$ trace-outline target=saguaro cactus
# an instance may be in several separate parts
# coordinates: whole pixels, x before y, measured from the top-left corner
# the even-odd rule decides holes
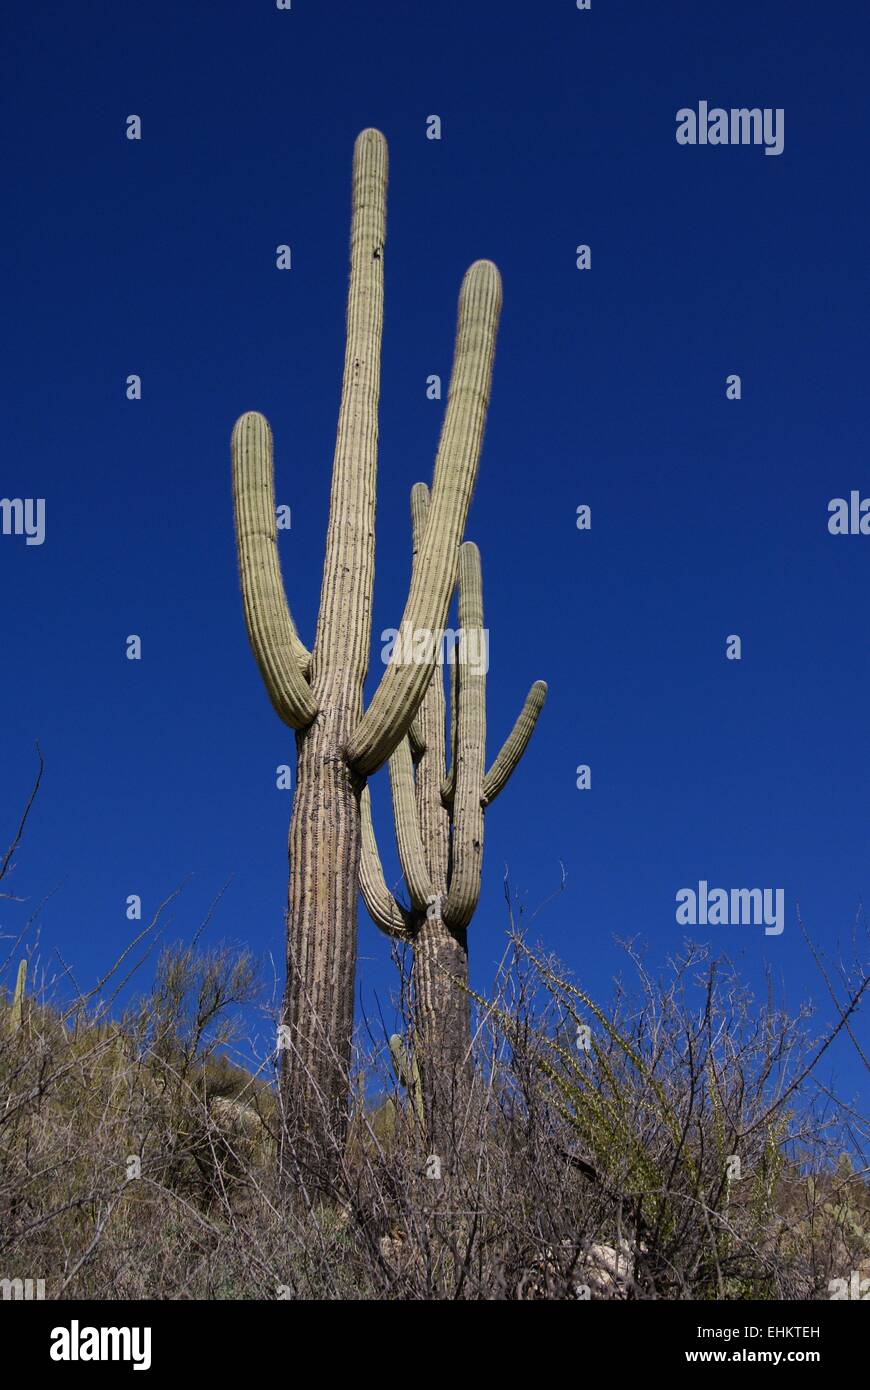
[[[388,146],[380,132],[368,128],[355,142],[346,348],[316,639],[310,653],[299,638],[284,593],[277,554],[271,431],[260,413],[244,413],[234,427],[232,445],[236,530],[244,613],[252,648],[275,711],[297,734],[296,780],[289,843],[290,873],[282,1070],[284,1103],[318,1139],[325,1108],[343,1116],[352,1030],[362,789],[405,737],[431,679],[433,662],[388,665],[366,712],[361,700],[370,646]],[[456,576],[459,549],[478,465],[488,402],[501,291],[499,272],[490,261],[477,261],[467,271],[460,291],[455,349],[448,399],[435,463],[428,525],[417,552],[402,622],[412,629],[441,629],[445,621]]]
[[[532,685],[516,724],[487,772],[485,762],[486,672],[481,569],[478,548],[468,541],[461,546],[458,578],[460,639],[449,666],[451,680],[449,772],[446,765],[445,692],[441,673],[430,682],[419,714],[389,760],[397,848],[411,906],[401,905],[387,887],[373,830],[369,792],[363,794],[363,844],[360,887],[369,913],[382,932],[413,945],[416,1026],[427,1128],[432,1144],[449,1163],[461,1117],[457,1092],[464,1085],[470,1049],[469,996],[462,987],[467,979],[467,929],[478,903],[481,881],[484,811],[503,790],[527,746],[546,697],[547,685],[539,680]],[[412,491],[411,506],[414,553],[425,541],[430,502],[428,490],[421,482]]]

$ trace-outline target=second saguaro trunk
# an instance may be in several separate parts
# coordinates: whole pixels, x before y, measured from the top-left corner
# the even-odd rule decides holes
[[[369,913],[382,931],[413,946],[415,1053],[420,1072],[428,1143],[449,1170],[456,1164],[466,1115],[471,1054],[467,930],[478,903],[481,881],[484,809],[503,789],[525,750],[546,697],[546,683],[535,681],[513,730],[487,773],[485,765],[486,719],[486,680],[489,646],[484,620],[480,554],[472,542],[461,545],[458,575],[459,640],[444,656],[450,667],[450,766],[447,770],[445,695],[441,672],[430,683],[418,715],[389,760],[397,849],[411,906],[401,906],[386,885],[376,845],[368,789],[364,794],[361,887]],[[427,532],[429,497],[425,484],[416,484],[411,496],[412,527],[415,556]]]
[[[233,478],[237,543],[244,611],[252,649],[276,713],[297,733],[296,781],[289,844],[290,867],[287,924],[287,981],[279,1040],[285,1113],[284,1152],[312,1159],[342,1143],[353,1023],[357,896],[361,838],[360,800],[367,778],[387,760],[405,736],[431,681],[433,662],[388,666],[365,713],[362,698],[370,648],[387,176],[387,144],[379,131],[365,130],[357,139],[354,155],[350,268],[345,361],[332,478],[328,528],[316,637],[310,653],[299,638],[285,596],[278,560],[271,430],[257,411],[240,416],[233,433]],[[440,630],[445,623],[482,442],[501,294],[498,272],[490,262],[478,261],[466,273],[460,295],[453,370],[434,472],[428,525],[415,562],[402,621],[412,629]]]

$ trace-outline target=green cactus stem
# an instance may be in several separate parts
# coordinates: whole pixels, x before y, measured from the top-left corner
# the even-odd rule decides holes
[[[401,1037],[395,1033],[389,1040],[389,1045],[397,1080],[405,1089],[412,1104],[415,1115],[420,1125],[424,1124],[424,1115],[423,1100],[420,1076],[415,1050],[411,1048],[410,1055]]]
[[[467,1083],[470,1051],[470,996],[467,990],[467,931],[480,897],[484,810],[506,786],[527,746],[547,695],[546,682],[535,681],[512,731],[487,773],[485,769],[486,713],[486,670],[461,658],[450,663],[450,773],[446,771],[445,696],[442,674],[430,682],[411,730],[389,759],[393,812],[399,858],[410,904],[406,909],[386,886],[372,823],[370,800],[366,791],[360,886],[369,913],[381,931],[414,946],[415,1054],[419,1063],[427,1131],[434,1149],[446,1160],[454,1153],[463,1109],[460,1093]],[[484,619],[480,555],[474,543],[461,545],[458,578],[460,632],[467,637],[483,632]],[[428,530],[429,494],[425,484],[416,484],[410,497],[415,564]]]
[[[365,782],[403,743],[416,719],[434,671],[434,662],[387,666],[366,711],[362,697],[370,650],[386,223],[387,145],[381,132],[369,128],[358,135],[354,152],[345,359],[334,456],[325,554],[315,638],[310,653],[299,636],[285,596],[277,551],[272,433],[264,415],[248,411],[237,420],[232,439],[233,489],[242,603],[251,648],[273,707],[285,724],[296,731],[296,779],[290,832],[287,931],[287,981],[283,1009],[282,1090],[285,1116],[311,1138],[314,1149],[337,1151],[322,1129],[327,1121],[331,1137],[346,1123],[356,952],[356,918],[361,850],[372,841]],[[456,580],[459,550],[478,467],[488,403],[501,295],[500,274],[490,261],[476,261],[467,271],[460,291],[453,367],[433,478],[429,523],[419,541],[403,618],[413,629],[439,630],[443,626]],[[404,920],[378,869],[361,873],[383,930],[402,933]]]

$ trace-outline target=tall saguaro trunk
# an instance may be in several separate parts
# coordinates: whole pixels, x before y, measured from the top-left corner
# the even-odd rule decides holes
[[[334,1134],[340,1137],[353,1023],[360,823],[359,798],[362,781],[346,760],[346,747],[362,716],[362,690],[368,666],[374,569],[374,536],[386,217],[387,152],[384,140],[367,131],[358,140],[353,176],[353,203],[344,369],[333,468],[329,518],[318,621],[309,674],[311,693],[319,711],[311,725],[297,733],[297,777],[290,831],[286,982],[283,1016],[286,1029],[282,1076],[283,1104],[295,1132],[312,1130],[316,1148],[323,1148]]]
[[[351,240],[344,371],[333,466],[326,548],[315,642],[310,653],[299,638],[286,599],[278,559],[271,430],[264,416],[250,411],[236,421],[232,443],[235,520],[244,613],[251,645],[274,709],[297,739],[296,782],[289,842],[290,867],[287,924],[287,978],[279,1040],[285,1122],[282,1161],[333,1156],[344,1135],[353,1025],[357,903],[362,830],[360,801],[367,780],[401,744],[431,681],[435,660],[387,667],[366,712],[361,699],[370,648],[386,210],[387,148],[382,134],[369,128],[357,138],[354,154]],[[501,294],[498,272],[490,262],[478,261],[466,273],[460,294],[453,368],[434,472],[429,522],[416,559],[402,621],[403,629],[439,631],[446,619],[482,443]]]
[[[514,728],[488,772],[485,767],[487,641],[484,627],[480,556],[475,544],[462,544],[458,571],[459,642],[450,665],[450,769],[446,765],[445,700],[442,677],[431,681],[418,715],[389,761],[397,847],[411,907],[401,906],[386,886],[374,834],[368,790],[363,797],[364,828],[361,865],[361,890],[371,917],[384,932],[413,945],[415,1052],[420,1072],[427,1140],[449,1172],[460,1151],[470,1080],[471,1043],[467,929],[477,906],[481,883],[484,808],[501,792],[525,750],[546,697],[545,682],[534,682]],[[425,535],[429,500],[426,486],[418,483],[412,491],[412,526],[415,554]]]
[[[314,1151],[305,1155],[307,1165],[341,1141],[353,1023],[356,956],[356,909],[360,844],[359,794],[362,782],[339,753],[349,737],[345,712],[338,703],[325,714],[319,712],[315,725],[297,735],[297,780],[289,838],[289,880],[287,926],[286,981],[283,1013],[281,1089],[283,1110],[291,1133],[298,1139],[307,1134]]]

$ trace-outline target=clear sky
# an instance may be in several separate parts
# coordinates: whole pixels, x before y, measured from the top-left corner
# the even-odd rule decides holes
[[[483,893],[470,933],[473,983],[485,989],[504,942],[503,869],[531,909],[567,880],[534,929],[602,999],[624,960],[613,938],[639,936],[657,967],[691,935],[733,955],[758,986],[768,964],[785,1003],[832,1009],[795,924],[797,902],[816,943],[835,961],[870,888],[869,537],[828,534],[828,501],[870,491],[867,442],[868,310],[868,10],[852,0],[733,0],[727,3],[551,0],[295,0],[289,12],[266,0],[90,0],[86,6],[7,4],[2,114],[6,148],[2,496],[46,499],[44,544],[0,535],[3,606],[0,747],[3,835],[10,837],[42,744],[47,774],[14,882],[34,902],[56,887],[42,914],[43,961],[56,945],[85,985],[130,938],[126,896],[141,894],[145,912],[190,874],[169,933],[189,936],[223,882],[233,879],[210,930],[281,962],[290,794],[275,787],[275,766],[293,759],[293,738],[272,712],[246,641],[236,574],[229,469],[230,427],[245,408],[265,411],[276,435],[277,500],[293,509],[279,545],[290,602],[304,640],[313,640],[342,362],[352,143],[362,126],[379,126],[391,144],[374,633],[399,622],[410,569],[409,488],[430,475],[443,404],[426,399],[426,376],[449,373],[457,292],[465,266],[480,256],[499,263],[505,296],[488,430],[467,535],[481,546],[490,643],[489,752],[494,755],[533,678],[549,681],[549,701],[518,775],[487,817]],[[785,931],[772,937],[756,926],[680,927],[674,896],[704,879],[712,886],[784,889]],[[699,104],[784,110],[784,148],[678,145],[676,111]],[[360,993],[370,1013],[394,983],[388,944],[360,911]],[[389,878],[398,875],[384,774],[372,786]],[[846,1048],[828,1066],[849,1093],[862,1079]],[[127,635],[142,636],[142,661],[126,660]],[[292,271],[274,266],[279,243],[292,246]],[[142,400],[125,399],[130,373],[142,375]],[[742,660],[725,659],[728,635],[742,637]],[[742,399],[726,400],[726,377],[741,375]],[[141,116],[142,141],[125,138],[128,115]],[[577,531],[577,506],[592,507],[591,531]],[[3,903],[0,932],[12,930],[19,911]],[[576,269],[577,245],[591,246],[591,270]],[[575,787],[577,765],[591,766],[591,790]],[[431,114],[442,118],[442,139],[425,138]],[[382,670],[374,642],[369,689]]]

